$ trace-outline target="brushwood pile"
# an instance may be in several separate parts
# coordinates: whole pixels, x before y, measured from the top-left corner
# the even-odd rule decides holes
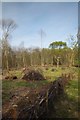
[[[30,81],[31,80],[32,81],[37,80],[35,81],[45,80],[44,76],[37,70],[30,70],[26,72],[22,78],[22,79]]]
[[[31,120],[36,119],[34,120],[39,120],[45,118],[46,120],[49,116],[50,111],[52,111],[53,110],[55,114],[55,109],[54,105],[56,101],[57,98],[64,93],[64,89],[66,85],[70,79],[70,75],[63,75],[60,77],[56,79],[58,80],[56,80],[50,84],[48,88],[46,89],[48,90],[45,89],[44,93],[42,92],[37,93],[35,97],[32,93],[32,96],[34,97],[28,96],[26,96],[20,101],[19,102],[16,106],[15,104],[15,109],[14,107],[10,109],[7,113],[3,114],[3,120],[11,120],[9,119],[13,118],[13,120],[20,120],[22,119],[27,120]],[[34,76],[33,77],[35,76],[30,74],[34,73],[35,72],[31,72],[28,75]]]

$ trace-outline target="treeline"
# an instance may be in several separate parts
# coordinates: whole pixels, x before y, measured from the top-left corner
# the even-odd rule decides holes
[[[31,48],[27,49],[23,47],[23,48],[19,46],[18,48],[11,48],[11,47],[8,41],[7,40],[3,40],[2,43],[2,67],[3,69],[16,68],[16,69],[29,66],[51,66],[55,65],[57,66],[61,65],[66,66],[73,66],[77,65],[78,59],[78,48],[76,47],[73,49],[67,47],[61,48],[43,48],[42,50],[38,48],[34,48],[34,49]]]
[[[9,19],[10,20],[6,20],[2,19],[4,20],[0,21],[0,25],[2,29],[2,36],[0,40],[0,51],[2,51],[0,55],[2,62],[2,68],[5,69],[9,70],[11,67],[11,69],[14,68],[18,69],[19,68],[30,66],[51,66],[56,65],[58,67],[59,65],[70,66],[77,66],[78,64],[78,47],[77,43],[74,38],[73,36],[69,36],[71,37],[68,39],[72,41],[71,45],[73,46],[69,47],[68,47],[66,42],[58,41],[57,41],[50,43],[49,48],[42,48],[44,49],[37,48],[31,49],[33,48],[27,48],[29,49],[20,46],[17,48],[12,48],[9,42],[9,41],[11,34],[13,31],[17,26],[13,20]],[[1,64],[1,60],[0,62]]]

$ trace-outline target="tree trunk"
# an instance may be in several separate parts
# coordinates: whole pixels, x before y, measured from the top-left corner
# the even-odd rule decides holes
[[[9,69],[8,57],[7,51],[5,51],[6,60],[6,64],[7,72]]]

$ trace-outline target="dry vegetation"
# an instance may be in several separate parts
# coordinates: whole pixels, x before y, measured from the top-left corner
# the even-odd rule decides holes
[[[9,111],[8,112],[7,116],[11,116],[15,110],[12,109],[16,107],[17,107],[19,112],[26,107],[27,107],[26,109],[32,105],[37,100],[37,96],[45,96],[46,92],[55,79],[56,79],[62,75],[62,77],[65,73],[70,76],[69,77],[70,80],[66,86],[64,90],[66,92],[60,96],[57,97],[55,101],[56,101],[54,105],[54,102],[51,103],[51,108],[50,113],[49,113],[52,118],[75,118],[73,117],[77,118],[78,116],[78,73],[78,69],[74,67],[72,68],[64,68],[64,69],[61,67],[58,68],[54,67],[54,71],[52,70],[53,68],[51,67],[50,66],[47,70],[44,68],[38,69],[42,72],[39,73],[41,74],[47,79],[45,80],[25,80],[21,79],[22,75],[23,77],[25,73],[21,75],[21,71],[9,71],[11,72],[7,75],[9,76],[9,74],[15,76],[17,76],[17,79],[4,79],[2,80],[3,84],[3,116],[5,115],[7,111]],[[54,108],[55,106],[55,111],[56,111],[54,115]],[[10,111],[12,111],[11,113],[10,115]],[[44,117],[46,116],[44,113]],[[24,116],[24,111],[23,114]],[[27,112],[26,115],[27,117]],[[54,107],[52,107],[53,105]],[[47,117],[49,117],[48,115]],[[31,77],[32,79],[32,76]]]

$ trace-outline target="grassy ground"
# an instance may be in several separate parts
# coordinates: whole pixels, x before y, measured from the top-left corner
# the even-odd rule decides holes
[[[46,80],[40,81],[28,81],[30,82],[23,80],[19,79],[21,78],[21,71],[10,71],[10,74],[16,75],[19,78],[16,80],[4,80],[3,78],[2,83],[2,87],[3,93],[2,97],[3,101],[3,104],[10,100],[11,97],[13,92],[17,89],[24,87],[28,87],[28,88],[33,89],[42,88],[40,87],[45,86],[47,85],[52,81],[54,81],[57,77],[61,76],[62,72],[64,74],[70,73],[74,76],[73,77],[69,82],[65,89],[65,94],[60,98],[59,99],[59,100],[55,106],[56,111],[57,111],[55,115],[55,117],[64,118],[69,117],[69,118],[72,117],[70,118],[78,117],[78,69],[73,67],[69,68],[65,67],[67,68],[60,67],[58,68],[54,67],[54,71],[53,72],[51,67],[47,70],[43,68],[42,67],[43,71],[43,75],[45,76]],[[53,116],[54,115],[50,116],[53,117]]]
[[[61,96],[58,100],[55,105],[56,112],[55,117],[59,118],[63,118],[61,117],[66,118],[78,118],[78,80],[77,79],[69,81],[69,84],[66,86],[64,95]]]

